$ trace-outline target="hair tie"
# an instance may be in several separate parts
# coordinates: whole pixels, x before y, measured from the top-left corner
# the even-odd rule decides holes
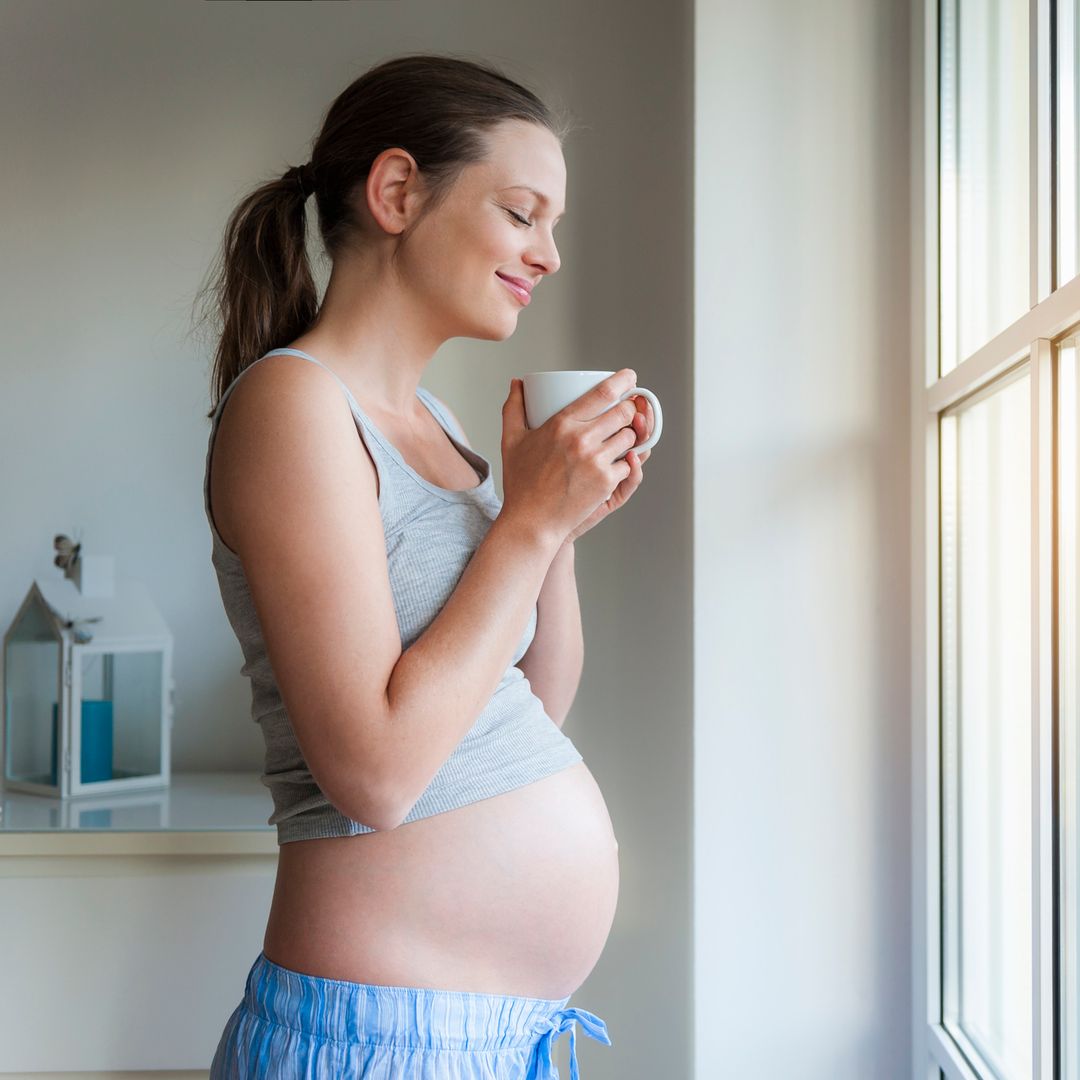
[[[313,184],[312,167],[310,162],[303,165],[291,167],[286,174],[286,178],[291,176],[295,179],[302,198],[305,199],[313,192]]]

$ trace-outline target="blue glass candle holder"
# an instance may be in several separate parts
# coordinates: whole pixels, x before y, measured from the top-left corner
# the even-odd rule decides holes
[[[84,699],[82,703],[81,724],[81,783],[87,783],[113,779],[112,767],[113,753],[113,701]],[[57,703],[52,704],[52,734],[50,783],[55,785],[57,781],[57,754],[59,721]]]

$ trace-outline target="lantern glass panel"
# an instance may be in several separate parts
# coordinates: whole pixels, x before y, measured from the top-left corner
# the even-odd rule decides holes
[[[59,694],[61,686],[61,644],[47,618],[37,606],[31,605],[8,638],[4,655],[6,735],[5,779],[46,784],[54,783],[51,734],[54,716],[60,715]]]
[[[124,651],[111,652],[83,652],[81,672],[82,716],[81,747],[82,783],[92,783],[124,778],[160,774],[161,768],[163,695],[162,691],[163,655],[161,651]]]

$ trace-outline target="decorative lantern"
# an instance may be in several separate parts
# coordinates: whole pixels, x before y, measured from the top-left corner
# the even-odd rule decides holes
[[[63,798],[165,786],[170,781],[170,732],[172,725],[172,636],[142,582],[118,578],[110,596],[87,596],[67,577],[58,581],[34,581],[4,637],[3,775],[5,788]]]

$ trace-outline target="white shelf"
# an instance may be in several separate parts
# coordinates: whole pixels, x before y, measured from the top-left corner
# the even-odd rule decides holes
[[[0,789],[0,855],[186,855],[277,854],[276,829],[266,823],[274,807],[269,792],[255,772],[208,772],[200,773],[174,773],[170,785],[156,789],[99,796],[81,796],[65,799]]]

